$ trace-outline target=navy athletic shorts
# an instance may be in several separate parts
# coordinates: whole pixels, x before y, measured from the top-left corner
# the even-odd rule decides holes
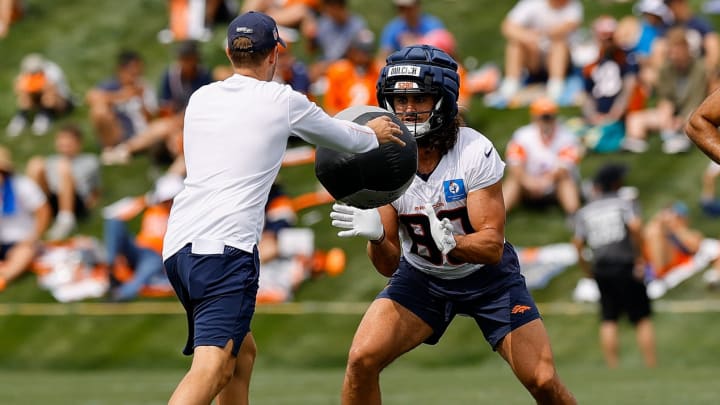
[[[191,245],[190,243],[164,262],[168,278],[186,311],[188,326],[188,338],[183,353],[190,356],[197,346],[210,346],[225,347],[229,339],[233,340],[233,355],[237,355],[241,344],[245,336],[250,330],[250,324],[255,308],[256,296],[258,287],[259,263],[257,248],[251,253],[228,246],[224,246],[224,252],[217,254],[191,254]]]
[[[414,268],[403,259],[384,290],[379,293],[377,298],[388,298],[398,303],[419,317],[432,328],[433,333],[424,343],[429,344],[437,343],[456,314],[471,316],[481,329],[485,338],[494,350],[501,341],[508,333],[533,320],[540,318],[540,314],[526,286],[524,278],[521,274],[514,251],[508,244],[505,250],[512,254],[504,254],[503,262],[497,266],[485,266],[472,274],[461,279],[447,280],[428,275]]]

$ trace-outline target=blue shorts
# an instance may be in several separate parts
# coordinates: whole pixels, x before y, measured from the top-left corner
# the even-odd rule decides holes
[[[190,356],[196,346],[210,346],[225,347],[230,339],[234,340],[232,354],[236,356],[244,337],[250,330],[250,323],[254,313],[258,283],[259,261],[257,247],[252,254],[226,245],[222,254],[191,254],[191,245],[190,243],[164,262],[168,278],[172,285],[187,314],[188,328],[188,338],[183,353]]]
[[[469,276],[459,279],[447,280],[428,275],[414,268],[403,259],[384,290],[379,293],[377,298],[388,298],[398,303],[419,317],[432,328],[433,334],[424,342],[428,345],[437,343],[456,314],[471,316],[481,329],[485,338],[494,350],[508,333],[533,320],[540,318],[540,314],[526,286],[524,278],[521,274],[515,253],[511,246],[507,243],[502,263],[496,266],[485,266]]]

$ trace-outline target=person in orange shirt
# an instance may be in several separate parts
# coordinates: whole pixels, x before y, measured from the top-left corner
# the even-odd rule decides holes
[[[102,214],[105,218],[104,231],[104,241],[107,254],[107,262],[110,267],[111,301],[127,301],[135,298],[146,284],[168,283],[164,270],[161,252],[172,200],[183,188],[183,180],[179,175],[167,174],[158,179],[153,191],[142,197],[124,199],[106,208]],[[129,267],[133,269],[132,279],[122,284],[114,274],[115,267],[119,265],[119,256],[126,258]],[[137,236],[132,235],[127,227],[127,221],[144,211]]]
[[[375,46],[373,33],[368,30],[362,30],[355,36],[348,49],[345,58],[332,63],[328,68],[326,73],[328,85],[324,98],[324,108],[328,114],[333,115],[351,106],[362,105],[370,105],[377,106],[376,91],[376,84],[381,67],[373,57]]]

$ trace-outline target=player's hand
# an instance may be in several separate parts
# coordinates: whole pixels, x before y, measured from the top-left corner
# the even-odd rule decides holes
[[[406,146],[405,142],[401,140],[398,136],[402,134],[402,131],[399,125],[393,121],[390,117],[384,115],[375,118],[367,122],[365,125],[371,128],[375,133],[379,144],[391,142],[397,143],[401,146]]]
[[[456,247],[456,241],[453,235],[453,231],[454,229],[452,224],[448,218],[444,218],[443,220],[439,220],[436,215],[432,205],[428,203],[429,204],[425,204],[425,210],[430,222],[431,235],[437,247],[442,253],[444,255],[448,253]]]
[[[332,221],[332,225],[345,230],[338,232],[339,237],[361,236],[371,241],[377,241],[383,238],[384,234],[384,229],[378,212],[376,208],[366,210],[346,205],[335,203],[330,214]]]

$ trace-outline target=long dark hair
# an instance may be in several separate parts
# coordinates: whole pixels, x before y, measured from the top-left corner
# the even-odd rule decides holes
[[[418,147],[428,147],[439,150],[441,152],[441,156],[446,154],[451,149],[452,149],[457,141],[458,132],[460,127],[466,126],[465,122],[458,113],[449,123],[433,134],[429,134],[417,140]]]

